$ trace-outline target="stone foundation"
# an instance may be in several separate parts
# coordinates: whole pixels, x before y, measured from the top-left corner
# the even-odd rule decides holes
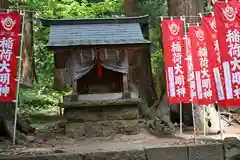
[[[0,160],[44,160],[42,159],[51,160],[177,160],[232,160],[240,160],[238,159],[225,159],[225,153],[223,149],[223,145],[221,144],[198,145],[186,146],[187,145],[178,146],[158,147],[160,146],[152,147],[145,147],[145,146],[133,148],[129,148],[127,143],[125,149],[114,149],[114,145],[112,149],[106,150],[102,149],[99,151],[80,152],[74,153],[69,153],[41,155],[21,156],[12,156],[0,157]]]
[[[84,136],[89,137],[106,137],[113,136],[117,134],[122,134],[133,135],[139,133],[140,129],[138,122],[139,116],[139,110],[138,105],[140,101],[139,99],[127,99],[129,100],[121,99],[115,100],[93,101],[87,101],[69,102],[64,104],[64,116],[67,120],[65,130],[66,135],[76,139],[80,138]]]

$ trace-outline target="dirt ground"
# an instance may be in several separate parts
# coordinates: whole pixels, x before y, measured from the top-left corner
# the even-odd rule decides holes
[[[29,142],[23,145],[12,146],[9,140],[3,139],[5,138],[0,139],[0,156],[7,155],[41,155],[57,153],[86,153],[98,151],[103,151],[133,149],[137,149],[140,147],[152,147],[156,146],[161,147],[181,145],[196,144],[194,143],[201,144],[218,142],[220,141],[216,141],[221,139],[221,135],[209,135],[205,136],[201,135],[196,137],[198,139],[194,141],[194,134],[192,128],[184,128],[184,134],[180,134],[179,130],[175,136],[167,136],[152,134],[142,127],[140,134],[136,135],[116,135],[115,137],[101,138],[85,138],[77,140],[69,138],[64,135],[64,131],[59,122],[52,122],[54,123],[40,124],[36,124],[33,126],[37,129],[35,135],[28,135]],[[228,131],[224,134],[224,138],[229,137],[240,137],[240,125],[232,126],[224,130]]]

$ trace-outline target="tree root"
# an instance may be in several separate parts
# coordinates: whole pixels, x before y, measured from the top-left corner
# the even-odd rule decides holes
[[[1,103],[0,108],[0,123],[2,124],[1,127],[1,133],[2,133],[11,140],[13,140],[13,136],[14,120],[15,108],[15,104],[13,103]],[[19,116],[18,115],[16,130],[16,144],[22,144],[26,142],[28,140],[25,134],[35,132],[35,129],[31,127],[29,123],[28,123]]]
[[[172,122],[171,123],[170,113],[170,109],[167,102],[167,95],[164,95],[162,99],[159,98],[149,109],[147,106],[143,104],[146,103],[143,98],[143,102],[140,106],[141,109],[144,110],[146,123],[147,123],[149,130],[154,132],[157,133],[171,134],[175,134],[176,130],[176,129]]]

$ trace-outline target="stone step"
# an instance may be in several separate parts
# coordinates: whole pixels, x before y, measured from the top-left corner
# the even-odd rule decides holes
[[[0,160],[44,160],[42,159],[49,160],[223,160],[228,151],[223,149],[224,144],[219,143],[219,144],[194,145],[170,146],[166,147],[156,146],[147,147],[143,146],[133,147],[129,144],[127,144],[120,149],[114,149],[114,145],[113,148],[107,150],[103,148],[101,150],[97,151],[85,152],[87,151],[78,152],[64,153],[44,155],[40,155],[18,156],[12,156],[0,157]],[[239,160],[237,159],[227,158],[226,160]],[[83,147],[85,146],[81,146],[81,148]]]

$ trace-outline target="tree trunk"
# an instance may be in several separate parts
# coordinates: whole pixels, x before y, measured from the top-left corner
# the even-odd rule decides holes
[[[0,8],[3,9],[7,9],[9,6],[9,1],[7,0],[0,0]]]
[[[141,113],[146,119],[149,126],[149,128],[158,133],[166,132],[169,133],[169,127],[170,129],[170,133],[173,133],[174,127],[170,120],[170,116],[169,107],[166,102],[167,102],[165,96],[164,96],[163,100],[161,95],[158,99],[155,89],[153,81],[151,61],[151,57],[150,48],[148,47],[146,48],[141,48],[136,51],[135,63],[130,66],[130,74],[132,78],[132,82],[139,94],[142,100],[142,102],[140,105],[140,109]],[[125,0],[125,7],[127,14],[127,16],[136,16],[137,14],[137,7],[136,0]],[[144,39],[149,39],[149,34],[148,25],[150,24],[142,24],[141,28],[144,34]],[[168,128],[167,130],[165,129]]]
[[[189,16],[198,16],[198,13],[203,13],[204,11],[204,1],[202,0],[168,0],[168,15],[171,16],[184,16],[182,15]],[[196,124],[198,129],[203,130],[204,122],[207,127],[206,129],[210,132],[218,133],[219,129],[219,117],[215,108],[214,105],[210,105],[206,107],[206,113],[208,113],[208,115],[206,115],[206,119],[204,121],[204,106],[194,105],[196,118]],[[192,124],[192,113],[191,104],[187,105],[183,105],[183,122],[186,124]],[[200,17],[187,17],[186,20],[187,23],[195,23],[200,22]],[[175,111],[177,110],[175,105],[174,109]]]
[[[22,63],[21,82],[23,82],[29,85],[34,85],[36,81],[35,64],[34,59],[33,40],[33,13],[31,12],[27,12],[25,13],[24,34],[23,46]]]
[[[15,103],[10,103],[4,102],[6,103],[0,103],[0,135],[3,135],[8,137],[12,139],[13,137],[13,129],[15,110]],[[34,130],[33,128],[29,126],[29,124],[24,121],[18,116],[17,117],[18,119],[17,124],[16,137],[16,141],[17,143],[24,142],[26,139],[23,133],[34,132]],[[9,7],[9,3],[8,0],[0,0],[0,9],[6,9]]]
[[[141,99],[143,95],[146,102],[146,106],[144,107],[148,107],[154,104],[154,103],[157,99],[156,93],[154,88],[153,81],[152,73],[150,49],[151,48],[147,47],[145,48],[141,48],[134,51],[136,52],[135,63],[130,66],[129,74],[132,75],[129,77],[134,77],[134,80],[131,82],[134,83],[134,86],[138,86],[142,88],[138,91],[142,91],[142,95],[140,92]],[[137,8],[137,0],[124,0],[124,4],[127,16],[132,17],[132,16],[136,16],[138,15]],[[141,26],[142,32],[144,33],[144,37],[145,39],[149,39],[148,26],[148,24],[145,24]],[[135,68],[132,71],[131,68]]]

